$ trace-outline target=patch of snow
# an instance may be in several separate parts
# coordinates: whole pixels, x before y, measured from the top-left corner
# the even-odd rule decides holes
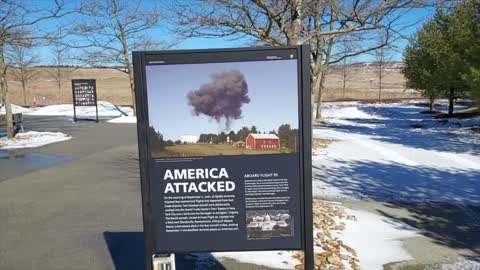
[[[345,208],[346,214],[355,216],[356,220],[342,220],[346,225],[344,231],[331,233],[343,241],[343,242],[351,247],[357,252],[361,269],[376,270],[382,270],[384,264],[392,262],[412,259],[412,256],[402,247],[402,240],[417,236],[417,232],[412,228],[379,215],[364,211],[356,210]],[[370,233],[366,232],[370,228]]]
[[[137,118],[134,116],[122,116],[120,117],[119,117],[112,119],[106,122],[113,123],[137,123]]]
[[[30,113],[31,111],[30,109],[26,108],[23,107],[15,104],[11,104],[12,109],[12,113]],[[1,105],[0,103],[0,115],[6,114],[5,113],[5,108],[2,103]]]
[[[411,255],[402,247],[402,240],[417,236],[417,232],[412,228],[379,215],[364,211],[350,209],[343,207],[348,215],[354,215],[357,220],[351,220],[341,219],[346,225],[344,231],[340,231],[332,232],[333,237],[337,237],[357,252],[360,263],[361,269],[375,270],[379,270],[383,269],[383,265],[395,261],[399,261],[412,259]],[[217,252],[212,254],[216,259],[229,258],[240,262],[266,266],[268,267],[282,269],[293,269],[299,262],[293,257],[294,251],[258,251],[256,252]],[[374,232],[370,233],[365,233],[365,228],[375,228]]]
[[[340,106],[336,105],[338,106],[325,106],[323,111],[322,112],[322,116],[327,119],[331,118],[338,119],[382,119],[384,118],[371,114],[367,113],[359,109],[359,107],[350,106],[346,107]]]
[[[0,139],[0,149],[29,148],[37,147],[49,144],[63,141],[70,140],[72,137],[60,132],[44,132],[28,131],[30,132],[21,133],[17,134],[14,139],[9,139],[5,137]]]
[[[443,270],[460,270],[458,269],[467,270],[480,270],[480,262],[478,261],[469,260],[463,259],[465,260],[460,260],[454,263],[450,264],[446,264],[442,265],[440,269]]]
[[[253,251],[251,252],[216,252],[211,254],[217,259],[228,258],[233,259],[245,263],[249,263],[257,265],[261,265],[273,268],[282,269],[293,269],[295,265],[300,264],[296,259],[292,257],[294,255],[294,251]]]
[[[74,112],[72,104],[61,104],[59,105],[52,105],[41,107],[27,114],[33,115],[50,116],[73,116]],[[129,107],[117,106],[109,102],[105,101],[98,101],[98,115],[101,117],[119,117],[124,116],[123,112],[128,115],[133,115],[133,110]],[[95,117],[96,113],[96,108],[93,106],[76,106],[76,115],[80,117]]]
[[[330,109],[330,115],[337,115],[337,119],[331,119],[330,123],[319,126],[313,130],[313,137],[334,140],[327,148],[315,150],[313,160],[314,170],[313,193],[315,197],[331,199],[360,199],[365,198],[383,201],[388,200],[397,200],[413,202],[431,200],[459,204],[480,205],[480,198],[474,194],[480,193],[480,186],[475,179],[480,179],[480,138],[467,129],[439,123],[433,116],[420,114],[422,107],[414,106],[410,103],[382,104],[357,104],[359,110],[367,114],[379,115],[381,119],[353,119],[346,111],[352,111],[350,103],[325,103],[325,107]],[[480,117],[466,119],[452,119],[463,126],[476,124]]]

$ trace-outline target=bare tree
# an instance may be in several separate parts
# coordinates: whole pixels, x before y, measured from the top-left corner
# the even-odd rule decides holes
[[[53,0],[50,5],[46,4],[42,5],[44,7],[39,7],[28,1],[2,0],[0,2],[0,84],[2,101],[5,106],[7,129],[7,135],[10,139],[14,136],[13,131],[12,110],[8,93],[7,74],[8,64],[6,61],[6,49],[11,46],[28,47],[32,45],[35,40],[47,38],[44,30],[37,27],[40,22],[50,19],[60,17],[68,13],[65,11],[63,2],[60,0]]]
[[[345,58],[372,51],[382,46],[364,44],[353,51],[343,55],[336,55],[334,48],[336,38],[343,35],[377,30],[383,28],[395,34],[395,25],[408,10],[425,4],[428,0],[341,0],[337,1],[303,0],[205,0],[190,1],[172,0],[163,2],[167,9],[173,11],[172,20],[176,20],[177,27],[173,30],[182,37],[219,37],[246,38],[269,45],[294,45],[309,44],[311,48],[311,83],[312,93],[316,98],[316,118],[321,119],[321,99],[325,76],[329,64],[341,62]]]
[[[374,51],[374,55],[376,62],[376,72],[378,76],[378,100],[380,103],[382,99],[383,81],[385,74],[386,68],[391,63],[393,58],[392,55],[392,47],[394,46],[387,42],[386,41],[388,38],[384,32],[383,34],[379,35],[378,39],[378,43],[385,44],[387,45],[381,47]]]
[[[52,47],[51,52],[53,56],[52,61],[52,66],[49,72],[50,75],[54,80],[58,90],[57,95],[57,99],[61,101],[62,95],[62,88],[64,83],[72,74],[79,67],[71,65],[73,58],[69,47],[63,45],[58,43],[57,43]]]
[[[165,50],[170,48],[176,44],[176,42],[168,43],[155,40],[149,36],[142,36],[137,40],[135,41],[134,46],[135,50],[148,51]]]
[[[342,99],[344,99],[346,98],[346,94],[347,82],[349,78],[350,74],[352,70],[352,66],[350,58],[344,58],[341,63],[342,79]]]
[[[20,82],[22,87],[23,101],[23,105],[28,106],[27,97],[27,87],[30,82],[38,75],[38,71],[33,66],[38,65],[39,61],[38,57],[28,47],[12,46],[8,51],[8,61],[11,68],[11,73],[14,80]]]
[[[352,57],[344,57],[340,62],[339,67],[340,65],[340,74],[342,82],[342,99],[346,99],[347,80],[348,81],[353,70],[352,61]],[[339,48],[340,46],[339,52],[341,55],[345,55],[354,50],[355,43],[351,42],[349,41],[351,40],[346,40],[339,42]]]
[[[160,19],[160,12],[155,8],[147,7],[143,5],[141,0],[132,1],[124,0],[108,0],[102,1],[88,0],[83,2],[81,6],[78,10],[79,18],[70,31],[70,39],[66,43],[71,47],[79,49],[83,49],[83,57],[78,60],[94,66],[99,65],[110,65],[128,75],[132,98],[132,103],[135,113],[135,91],[133,77],[133,68],[130,53],[141,45],[141,40],[146,40],[153,41],[146,36],[145,32],[157,26]]]

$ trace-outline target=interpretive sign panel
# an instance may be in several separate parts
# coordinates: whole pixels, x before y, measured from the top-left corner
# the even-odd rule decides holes
[[[134,61],[144,221],[147,261],[154,253],[270,250],[306,250],[306,265],[310,264],[312,249],[311,146],[309,58],[307,47],[277,47],[187,51],[133,52]]]
[[[96,120],[98,123],[98,109],[97,102],[96,83],[96,79],[72,79],[72,92],[74,111],[74,121],[80,120],[77,117],[77,108],[75,107],[82,106],[95,106],[96,110]]]

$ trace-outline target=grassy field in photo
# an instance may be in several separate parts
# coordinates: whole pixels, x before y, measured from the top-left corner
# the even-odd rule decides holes
[[[229,144],[218,144],[196,143],[192,144],[181,144],[172,146],[168,146],[161,150],[152,149],[152,157],[158,157],[156,158],[167,157],[180,157],[203,156],[233,155],[245,155],[266,154],[270,154],[291,153],[292,151],[286,148],[274,149],[256,149],[236,148]]]

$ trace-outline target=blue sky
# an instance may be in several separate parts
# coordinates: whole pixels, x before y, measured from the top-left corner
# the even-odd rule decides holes
[[[281,124],[289,124],[293,127],[298,128],[298,102],[297,93],[298,85],[296,60],[279,60],[277,61],[262,61],[177,65],[156,65],[147,67],[147,89],[149,104],[149,120],[152,125],[163,134],[165,139],[177,140],[183,135],[199,135],[203,133],[218,133],[226,130],[224,121],[219,123],[205,115],[194,116],[191,108],[188,104],[187,95],[189,91],[196,90],[203,84],[209,82],[211,74],[231,69],[236,69],[243,73],[248,85],[248,94],[251,102],[242,106],[242,119],[232,120],[231,129],[237,131],[242,127],[255,125],[261,131],[277,130]]]
[[[216,48],[236,47],[247,46],[245,39],[232,41],[227,38],[192,38],[183,41],[175,46],[175,49],[193,49]],[[414,25],[402,30],[402,34],[407,36],[415,32],[417,28],[421,26],[425,19],[432,15],[434,11],[433,9],[424,8],[409,11],[398,23],[403,25],[415,23]],[[153,37],[159,41],[166,40],[170,40],[174,39],[173,35],[168,31],[168,27],[173,27],[168,21],[164,21],[157,27],[149,30],[145,33]],[[50,29],[55,29],[59,25],[68,25],[76,18],[72,17],[43,22],[41,26]],[[40,47],[35,48],[35,52],[39,54],[42,64],[52,64],[50,48],[48,47]],[[393,52],[392,59],[399,62],[402,58],[401,52],[408,42],[405,39],[396,41],[394,45],[398,47],[399,52]],[[372,56],[373,55],[365,54],[355,58],[353,62],[370,61],[374,60]],[[158,3],[158,1],[152,0],[144,0],[143,3],[147,8],[152,7]],[[45,1],[35,0],[31,2],[44,6],[48,5],[51,1]],[[70,5],[74,5],[80,1],[77,0],[65,1]]]

